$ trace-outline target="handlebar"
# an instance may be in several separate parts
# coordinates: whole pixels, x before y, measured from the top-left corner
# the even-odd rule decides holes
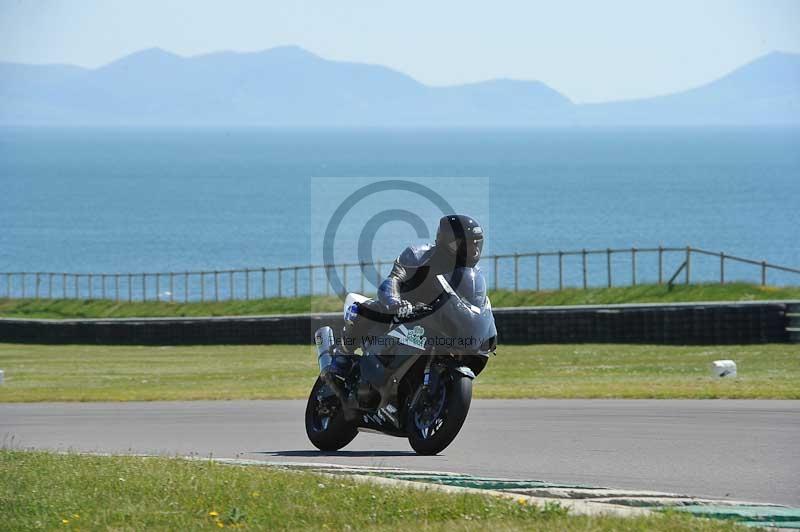
[[[413,305],[413,314],[422,314],[430,312],[433,310],[433,307],[429,305],[422,303],[417,303]]]
[[[424,315],[433,311],[435,309],[431,306],[423,303],[414,303],[412,313],[406,317],[402,318],[394,315],[393,322],[398,323],[413,321],[420,318]]]

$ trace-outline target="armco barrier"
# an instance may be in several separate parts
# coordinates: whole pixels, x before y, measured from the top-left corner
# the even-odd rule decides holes
[[[496,309],[495,314],[501,343],[517,344],[530,343],[641,343],[664,344],[746,344],[790,341],[788,309],[798,302],[748,302],[742,303],[644,304],[624,305],[516,308]]]
[[[559,343],[743,344],[797,341],[797,336],[790,333],[792,316],[800,310],[800,301],[776,302],[658,304],[509,308],[495,309],[500,344]],[[322,325],[332,325],[336,331],[343,325],[339,313],[293,315],[203,318],[147,318],[62,320],[0,318],[0,342],[56,344],[109,344],[181,345],[204,344],[310,344],[314,330]]]

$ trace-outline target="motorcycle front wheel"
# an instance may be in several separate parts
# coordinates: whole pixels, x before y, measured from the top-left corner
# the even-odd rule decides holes
[[[344,416],[341,403],[337,397],[331,393],[326,394],[324,388],[328,385],[319,377],[313,387],[307,403],[305,415],[305,423],[307,435],[313,445],[322,451],[336,451],[350,443],[356,436],[358,432],[355,424],[347,421]]]
[[[435,455],[445,449],[455,438],[459,432],[467,416],[471,402],[472,390],[472,379],[459,374],[454,376],[452,381],[439,388],[439,392],[430,396],[423,402],[409,410],[407,422],[409,443],[416,453],[422,455]]]

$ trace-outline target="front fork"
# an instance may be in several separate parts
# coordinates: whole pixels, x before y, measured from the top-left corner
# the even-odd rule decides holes
[[[450,375],[454,377],[458,374],[462,375],[472,380],[476,377],[474,373],[469,367],[462,365],[456,360],[452,358],[446,358],[439,364],[433,365],[434,356],[430,356],[426,364],[423,375],[423,383],[417,392],[408,407],[413,408],[417,406],[420,401],[426,401],[437,393],[440,386],[444,385]]]
[[[437,391],[442,382],[441,373],[438,368],[433,366],[434,356],[429,356],[424,370],[422,386],[418,389],[409,405],[409,409],[414,410],[419,404],[425,405],[430,399],[431,393]]]
[[[429,357],[424,371],[423,380],[423,390],[426,391],[428,390],[430,382],[431,368],[433,357]]]

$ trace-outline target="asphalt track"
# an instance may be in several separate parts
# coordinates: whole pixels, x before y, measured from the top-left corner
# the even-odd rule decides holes
[[[0,404],[0,444],[13,447],[106,452],[121,452],[249,458],[268,461],[309,462],[399,467],[630,489],[657,490],[688,495],[800,505],[800,401],[668,400],[475,400],[464,428],[455,442],[438,457],[417,457],[404,439],[361,433],[343,452],[324,454],[315,452],[306,438],[303,423],[304,401],[239,401],[193,402]]]

